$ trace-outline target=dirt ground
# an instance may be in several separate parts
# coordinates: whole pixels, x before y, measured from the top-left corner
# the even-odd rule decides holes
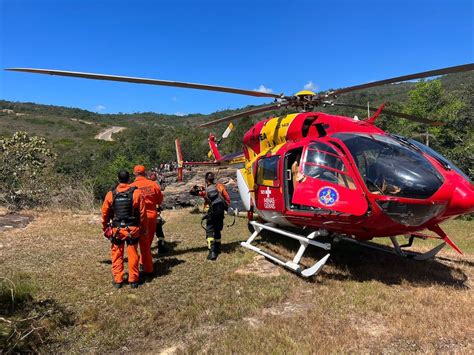
[[[357,352],[396,353],[405,352],[474,352],[474,302],[472,288],[474,272],[474,222],[453,221],[446,224],[446,229],[467,255],[461,257],[447,247],[433,261],[417,262],[342,242],[334,246],[329,262],[316,278],[303,279],[274,265],[238,244],[249,236],[245,219],[237,219],[236,225],[223,230],[223,252],[216,262],[207,261],[204,233],[200,226],[200,216],[184,209],[164,212],[166,222],[164,229],[171,252],[162,257],[155,257],[155,277],[134,291],[127,286],[117,291],[111,285],[109,243],[101,235],[98,215],[63,212],[35,212],[27,227],[0,229],[0,276],[14,281],[27,279],[34,287],[33,302],[43,305],[45,330],[37,350],[43,352],[149,352],[170,354],[179,353],[298,353]],[[264,235],[260,245],[289,258],[298,246],[274,235]],[[313,250],[303,261],[310,266],[320,254]],[[56,321],[51,314],[67,315],[66,320]]]

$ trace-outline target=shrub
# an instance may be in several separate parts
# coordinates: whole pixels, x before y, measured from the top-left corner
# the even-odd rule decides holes
[[[95,198],[95,190],[96,184],[94,180],[88,181],[75,181],[71,178],[61,177],[61,188],[57,190],[51,200],[51,206],[66,209],[70,209],[93,212],[97,206],[98,201]]]
[[[43,204],[48,201],[51,194],[51,186],[55,186],[52,180],[54,179],[53,169],[55,160],[55,156],[48,147],[45,139],[37,136],[30,136],[24,132],[16,132],[13,136],[0,139],[0,201],[4,203],[11,208],[33,207]]]

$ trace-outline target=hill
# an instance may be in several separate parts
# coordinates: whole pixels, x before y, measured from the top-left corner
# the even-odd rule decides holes
[[[46,138],[57,156],[57,171],[80,180],[87,179],[95,185],[96,196],[100,197],[109,187],[105,180],[115,181],[112,172],[119,165],[127,161],[126,168],[137,162],[155,166],[161,162],[175,160],[174,139],[179,137],[186,160],[204,160],[208,151],[207,140],[210,129],[192,129],[195,125],[242,111],[251,108],[251,106],[236,110],[219,111],[209,115],[191,114],[183,117],[149,112],[126,114],[100,114],[80,109],[37,104],[4,101],[0,100],[0,136],[9,136],[16,131],[23,131]],[[474,174],[474,144],[472,134],[474,111],[473,97],[474,89],[474,72],[442,76],[440,80],[442,88],[440,100],[444,105],[455,102],[460,104],[452,109],[437,111],[448,123],[445,128],[436,130],[428,129],[429,133],[434,136],[434,148],[446,155],[470,175]],[[417,83],[407,82],[368,89],[341,95],[340,101],[364,105],[369,101],[372,107],[378,106],[383,102],[388,103],[393,109],[401,111],[410,111],[410,93],[417,89]],[[238,121],[236,130],[221,148],[226,153],[240,150],[242,136],[254,123],[266,117],[287,113],[284,110],[260,114]],[[427,129],[421,125],[415,125],[402,119],[383,115],[377,124],[383,129],[421,139]],[[113,135],[115,142],[104,142],[94,138],[98,133],[112,126],[126,127],[124,131]],[[366,116],[366,111],[337,107],[319,107],[320,110],[335,114]],[[213,132],[218,133],[223,131],[225,124],[212,128]],[[457,132],[463,136],[464,141],[456,141]]]

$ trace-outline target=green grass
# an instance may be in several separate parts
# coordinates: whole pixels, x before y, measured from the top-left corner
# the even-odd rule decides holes
[[[235,273],[256,263],[254,253],[240,247],[238,243],[249,236],[245,219],[238,219],[235,226],[223,231],[224,251],[216,262],[207,261],[204,233],[200,226],[200,215],[190,214],[188,210],[164,211],[166,237],[173,250],[168,256],[155,258],[156,278],[135,290],[126,287],[116,291],[111,285],[108,242],[101,237],[97,216],[43,211],[26,229],[0,233],[0,244],[9,246],[1,250],[0,268],[5,277],[19,272],[27,274],[36,286],[34,302],[48,301],[69,312],[68,321],[56,322],[48,334],[48,341],[39,348],[44,352],[115,352],[119,351],[152,352],[169,349],[187,353],[203,352],[224,353],[394,352],[423,351],[469,352],[472,348],[473,299],[469,286],[473,271],[473,248],[472,222],[452,221],[445,226],[455,241],[464,246],[467,255],[461,258],[447,248],[440,253],[441,259],[422,263],[376,252],[351,244],[341,243],[335,246],[330,260],[318,277],[307,280],[274,266],[280,276],[264,277],[259,272]],[[265,236],[262,245],[289,257],[296,246],[274,235]],[[303,260],[308,266],[319,254],[313,251]],[[267,265],[267,261],[260,260],[258,265]]]

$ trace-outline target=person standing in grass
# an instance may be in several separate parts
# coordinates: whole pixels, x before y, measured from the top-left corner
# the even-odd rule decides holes
[[[158,242],[158,254],[165,254],[167,253],[167,249],[165,246],[165,238],[163,230],[163,226],[165,222],[161,215],[162,210],[161,206],[159,207],[157,211],[156,226],[156,235]],[[162,191],[164,190],[163,186],[158,179],[158,175],[156,171],[152,170],[149,177],[150,180],[155,182],[159,186]]]
[[[157,212],[163,200],[163,196],[161,192],[160,188],[156,182],[152,181],[146,177],[145,171],[145,167],[141,165],[134,166],[135,181],[130,185],[137,188],[141,191],[145,202],[146,216],[146,235],[141,238],[139,243],[140,247],[140,265],[143,270],[143,276],[146,278],[152,278],[154,270],[151,250],[151,246],[156,230],[156,224]]]
[[[194,186],[190,193],[193,195],[197,195],[203,197],[208,208],[208,212],[204,217],[206,220],[206,236],[209,252],[207,258],[209,260],[216,260],[220,252],[221,242],[221,232],[223,228],[225,211],[228,210],[231,202],[230,197],[223,184],[219,183],[215,183],[215,175],[211,172],[206,172],[205,179],[206,187],[202,187]]]
[[[108,192],[103,203],[102,210],[102,225],[104,236],[111,241],[111,252],[113,281],[112,283],[115,288],[121,288],[124,280],[124,253],[125,245],[127,245],[127,249],[129,273],[128,281],[132,288],[137,288],[139,283],[139,266],[138,245],[140,237],[143,235],[146,217],[145,204],[143,197],[139,189],[129,185],[130,179],[130,175],[128,171],[122,170],[118,173],[118,184],[113,190]]]

